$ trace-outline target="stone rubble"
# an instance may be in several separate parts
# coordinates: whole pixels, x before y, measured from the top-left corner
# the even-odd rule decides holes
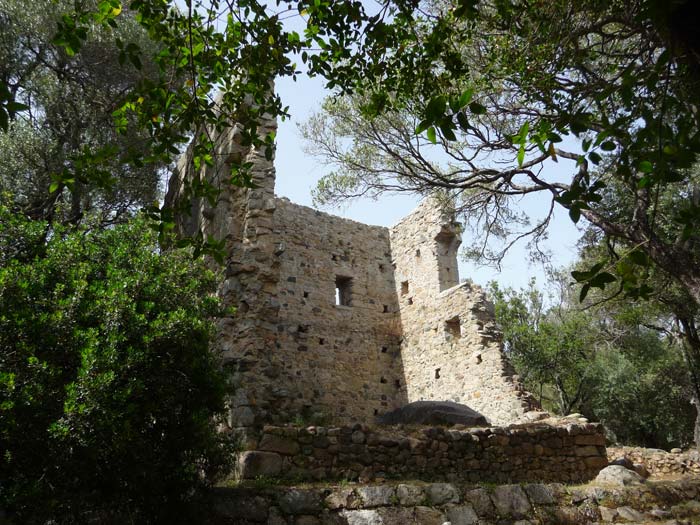
[[[667,452],[663,450],[635,447],[608,447],[608,459],[611,464],[622,460],[631,468],[644,477],[663,477],[687,475],[700,476],[700,453],[696,450],[691,450],[684,452],[680,449],[672,449],[677,451]]]

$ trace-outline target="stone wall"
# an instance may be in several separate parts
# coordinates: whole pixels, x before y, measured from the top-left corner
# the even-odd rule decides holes
[[[279,378],[293,396],[303,401],[303,412],[314,412],[326,420],[371,421],[374,416],[406,404],[405,383],[399,345],[401,335],[388,229],[347,220],[294,204],[285,199],[278,199],[275,214],[275,233],[280,241],[280,279],[277,352],[283,355],[286,363],[284,374]],[[336,304],[336,286],[339,279],[346,288],[346,304]]]
[[[634,463],[644,465],[650,474],[655,477],[660,477],[690,475],[700,476],[700,453],[696,450],[681,452],[669,452],[658,449],[652,449],[636,447],[609,447],[607,451],[609,462],[626,457]]]
[[[538,483],[490,487],[447,483],[394,483],[333,487],[301,488],[274,487],[264,488],[221,488],[212,493],[212,516],[206,523],[244,525],[261,522],[270,525],[429,525],[496,525],[581,525],[595,523],[663,523],[676,525],[696,523],[700,520],[700,479],[686,480],[617,488],[591,485],[586,487],[571,488],[556,484],[542,484]]]
[[[225,306],[235,308],[235,313],[219,321],[218,347],[230,372],[235,393],[231,400],[229,425],[252,439],[264,424],[374,422],[374,417],[415,400],[451,400],[466,404],[485,415],[491,424],[513,423],[535,405],[523,390],[504,357],[490,306],[479,287],[459,283],[456,257],[460,241],[458,224],[431,199],[390,230],[336,217],[274,197],[275,166],[261,151],[242,145],[237,124],[212,134],[216,143],[218,164],[194,169],[191,148],[182,157],[169,185],[166,203],[177,208],[185,201],[187,182],[206,180],[221,191],[215,207],[204,199],[193,199],[190,213],[178,216],[179,233],[223,240],[226,257],[219,293]],[[236,188],[228,183],[232,161],[249,162],[254,188]],[[263,134],[274,130],[276,122],[266,121],[260,129]]]
[[[391,229],[392,251],[396,266],[395,275],[403,335],[401,355],[406,380],[408,401],[429,400],[448,400],[465,404],[483,414],[493,425],[505,425],[515,421],[526,412],[536,407],[535,401],[522,387],[504,356],[500,334],[495,325],[493,307],[481,288],[466,282],[459,284],[457,257],[460,227],[450,215],[446,216],[433,201],[423,202],[416,210]]]
[[[229,423],[232,427],[252,427],[274,419],[288,408],[290,401],[286,388],[275,388],[275,380],[286,365],[277,351],[277,334],[279,266],[278,238],[274,234],[274,214],[276,206],[274,194],[274,167],[261,150],[242,145],[239,126],[232,122],[232,126],[219,131],[209,130],[216,146],[215,158],[219,162],[213,166],[204,165],[198,170],[193,167],[191,146],[180,159],[176,169],[169,182],[165,203],[178,210],[187,200],[188,187],[205,180],[220,191],[214,206],[205,198],[192,198],[189,212],[177,214],[177,233],[193,237],[212,238],[224,241],[225,260],[222,279],[218,292],[224,306],[236,309],[235,313],[218,320],[217,350],[221,353],[224,364],[231,372],[231,384],[236,390],[235,398],[231,399]],[[233,187],[229,182],[233,162],[248,162],[254,188]],[[276,131],[276,120],[264,120],[258,128],[262,135]]]
[[[528,481],[582,482],[593,478],[607,463],[602,428],[596,424],[573,424],[561,425],[533,424],[517,428],[448,429],[440,427],[410,430],[394,428],[375,428],[357,424],[343,427],[265,427],[258,442],[252,445],[253,450],[242,452],[239,458],[238,477],[243,479],[272,478],[303,480],[346,479],[350,480],[403,479],[480,481],[502,483]]]

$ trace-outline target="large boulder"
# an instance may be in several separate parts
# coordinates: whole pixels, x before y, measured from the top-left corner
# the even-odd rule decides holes
[[[448,401],[416,401],[389,412],[377,418],[378,423],[386,425],[405,424],[438,425],[450,426],[459,424],[471,427],[482,426],[488,426],[488,422],[484,416],[465,405]]]
[[[620,486],[625,486],[644,483],[645,479],[635,472],[620,465],[611,465],[601,470],[595,480],[598,483]]]

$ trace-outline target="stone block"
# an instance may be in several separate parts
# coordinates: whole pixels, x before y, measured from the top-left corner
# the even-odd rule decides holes
[[[268,518],[268,510],[270,506],[268,501],[261,497],[252,497],[246,493],[241,495],[217,498],[214,508],[216,515],[238,522],[246,521],[253,522],[265,522]]]
[[[239,454],[237,470],[239,476],[243,479],[254,479],[258,477],[275,477],[281,475],[283,461],[281,456],[277,453],[256,451],[246,451]]]
[[[284,491],[277,499],[277,503],[280,509],[286,514],[298,515],[303,514],[316,514],[323,510],[322,500],[320,491],[311,489],[294,489],[292,488]]]
[[[321,525],[321,520],[316,516],[298,516],[295,520],[295,525]]]
[[[447,518],[451,525],[475,525],[479,523],[479,518],[471,505],[448,505],[446,508]]]
[[[645,480],[635,472],[618,465],[611,465],[601,470],[594,482],[618,486],[638,485],[645,482]]]
[[[617,513],[619,517],[627,521],[639,523],[650,520],[646,515],[641,512],[637,511],[637,510],[627,506],[617,507]]]
[[[495,515],[495,508],[487,490],[481,488],[466,490],[464,497],[465,501],[470,503],[476,512],[481,517],[491,517]]]
[[[396,495],[400,504],[404,506],[415,506],[420,504],[425,499],[426,495],[423,487],[417,485],[399,484],[396,489]]]
[[[344,508],[347,509],[357,509],[361,507],[363,503],[361,498],[360,498],[353,488],[340,488],[338,489],[334,489],[325,499],[325,506],[331,510],[335,510]]]
[[[433,483],[426,486],[425,489],[426,494],[429,500],[432,505],[442,505],[448,503],[457,503],[460,501],[458,489],[454,485],[446,483]]]
[[[583,457],[600,456],[600,454],[597,447],[590,445],[586,445],[584,446],[577,446],[574,450],[576,456]]]
[[[584,458],[584,463],[588,469],[600,469],[604,468],[608,465],[608,461],[606,457],[597,456],[599,457],[588,457]]]
[[[606,444],[605,436],[602,434],[582,434],[574,436],[574,443],[577,445],[586,445],[603,446]]]
[[[363,509],[361,510],[344,510],[340,513],[348,525],[384,525],[386,524],[377,510],[367,510]]]
[[[526,484],[524,489],[531,503],[535,505],[549,505],[554,504],[556,500],[552,491],[547,485],[539,484]]]
[[[525,518],[531,510],[531,506],[522,488],[518,485],[501,485],[494,488],[491,496],[495,509],[499,516],[518,518]]]
[[[299,443],[294,439],[270,434],[264,434],[258,447],[259,450],[264,451],[275,452],[286,455],[291,455],[298,454],[300,451]]]
[[[370,507],[387,506],[391,504],[396,496],[396,490],[394,487],[386,485],[375,485],[371,486],[357,487],[356,492],[361,499],[364,507]]]
[[[614,520],[618,513],[616,509],[603,506],[600,506],[599,509],[601,516],[602,521],[608,523],[614,522]]]
[[[445,515],[439,510],[431,507],[419,506],[414,508],[414,519],[416,524],[425,525],[442,525],[446,522]],[[398,523],[395,525],[403,525],[403,523]]]
[[[414,508],[394,507],[385,507],[376,510],[382,521],[382,525],[418,525],[422,522],[418,521]]]

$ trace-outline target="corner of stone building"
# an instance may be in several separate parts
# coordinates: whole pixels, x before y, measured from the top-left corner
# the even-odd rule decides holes
[[[403,331],[401,351],[406,380],[408,401],[431,400],[453,401],[467,405],[483,414],[491,424],[502,425],[513,423],[529,411],[539,409],[535,399],[525,391],[504,353],[500,332],[495,322],[493,307],[480,287],[460,280],[457,260],[462,228],[451,210],[440,200],[427,198],[415,210],[391,229],[391,240],[400,309],[400,320]]]

